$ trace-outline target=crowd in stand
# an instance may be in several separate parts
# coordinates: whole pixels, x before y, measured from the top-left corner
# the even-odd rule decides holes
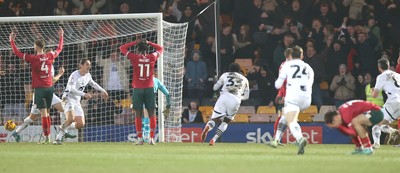
[[[251,59],[253,67],[243,71],[251,83],[251,100],[246,103],[256,106],[261,105],[274,105],[274,100],[277,92],[273,84],[278,73],[279,66],[285,59],[283,53],[286,48],[296,45],[303,47],[305,56],[304,60],[315,70],[315,86],[313,86],[313,104],[320,106],[324,104],[338,105],[352,99],[367,99],[364,90],[367,85],[372,87],[377,74],[377,60],[382,57],[389,59],[393,67],[398,63],[400,35],[400,0],[221,0],[221,31],[220,48],[222,73],[229,64],[237,59]],[[83,15],[92,14],[113,14],[162,12],[166,22],[189,22],[189,27],[187,35],[187,56],[185,57],[184,98],[191,100],[197,100],[198,105],[206,104],[203,100],[211,98],[213,94],[212,87],[216,76],[214,17],[213,8],[206,9],[201,15],[194,17],[214,1],[210,0],[0,0],[0,17],[9,16]],[[101,74],[92,76],[104,77],[96,80],[103,81],[107,89],[109,81],[107,70],[112,69],[104,64],[111,64],[102,58],[92,67],[93,72],[97,67]],[[9,81],[4,77],[15,78],[7,73],[8,70],[16,70],[20,73],[29,75],[28,68],[13,68],[14,63],[4,63],[1,75],[2,80]],[[127,69],[115,53],[108,51],[107,55],[109,62],[116,62],[117,69]],[[25,104],[25,100],[16,98],[25,95],[24,89],[20,93],[12,93],[9,99]],[[114,92],[115,98],[126,94],[127,86],[118,86],[122,92]],[[29,81],[15,80],[16,85],[29,85]],[[76,49],[92,48],[97,45],[87,45]],[[119,107],[110,103],[103,103],[112,107]],[[324,88],[319,84],[328,84]],[[94,110],[98,105],[92,105]],[[3,87],[0,91],[8,90]],[[122,73],[123,78],[128,75]],[[194,119],[188,117],[186,121]]]

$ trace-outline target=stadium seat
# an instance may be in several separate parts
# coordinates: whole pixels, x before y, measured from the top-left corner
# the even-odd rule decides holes
[[[322,81],[320,84],[320,89],[323,90],[329,90],[329,85],[327,81]]]
[[[301,111],[298,117],[298,121],[301,122],[311,122],[313,121],[313,117],[318,114],[318,109],[316,105],[311,105],[310,107],[305,110]]]
[[[248,114],[252,114],[256,113],[255,108],[254,106],[240,106],[238,112],[236,113],[241,114],[243,113]]]
[[[324,116],[320,114],[316,115],[313,117],[313,122],[324,122],[325,120],[324,121]]]
[[[277,114],[270,114],[269,117],[269,122],[275,122],[277,120],[278,116]]]
[[[251,114],[236,114],[233,121],[231,122],[240,123],[248,123],[249,121],[249,115]]]
[[[201,111],[203,115],[212,115],[213,111],[213,107],[211,106],[199,106],[199,110]]]
[[[132,103],[131,99],[122,99],[121,101],[120,99],[120,103],[122,107],[123,108],[130,108],[130,107]]]
[[[257,108],[257,112],[255,113],[260,114],[276,115],[277,114],[275,106],[270,106],[272,107],[268,106],[260,106]]]
[[[266,114],[252,114],[250,117],[249,122],[254,123],[261,122],[265,123],[263,122],[270,122],[270,116],[269,116]]]
[[[326,112],[327,113],[329,111],[333,110],[337,110],[336,107],[337,106],[331,105],[322,105],[319,112],[319,115],[324,116]]]
[[[211,116],[211,114],[207,115],[208,114],[202,114],[203,122],[206,123],[208,122]]]
[[[235,58],[235,63],[239,64],[241,67],[243,72],[246,73],[247,73],[247,71],[253,67],[253,64],[252,59],[237,58],[236,60]]]

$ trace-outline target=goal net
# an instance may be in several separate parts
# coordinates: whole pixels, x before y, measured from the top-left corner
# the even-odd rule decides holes
[[[93,93],[93,98],[88,100],[82,99],[81,103],[84,111],[86,122],[85,127],[79,130],[69,129],[69,133],[79,136],[74,139],[66,139],[67,141],[100,142],[112,142],[135,141],[137,136],[134,126],[134,112],[131,107],[132,100],[131,93],[132,68],[129,60],[120,53],[119,46],[126,43],[142,38],[164,46],[164,55],[158,59],[157,70],[158,77],[166,87],[170,94],[171,105],[170,114],[165,117],[162,113],[166,105],[166,99],[160,90],[157,95],[157,108],[158,131],[156,137],[160,142],[180,142],[181,113],[182,109],[183,67],[184,63],[187,23],[174,24],[163,21],[161,13],[147,13],[145,14],[96,15],[70,16],[32,17],[24,17],[0,18],[0,116],[3,123],[9,120],[14,120],[19,126],[29,114],[32,104],[31,72],[29,64],[18,58],[12,52],[9,40],[9,34],[13,31],[16,35],[15,43],[21,52],[33,54],[33,42],[39,38],[45,40],[47,49],[56,49],[59,38],[57,32],[59,27],[64,28],[64,49],[55,61],[54,66],[56,76],[60,67],[64,67],[65,71],[64,75],[54,84],[55,94],[61,98],[70,74],[77,69],[79,60],[86,57],[93,63],[90,72],[94,81],[108,91],[110,99],[106,100],[102,99],[99,92],[89,86],[83,91]],[[41,127],[41,116],[21,133],[22,141],[29,142],[35,142],[39,140],[42,132]],[[50,113],[53,126],[59,125],[61,120],[59,114],[56,109],[52,108]],[[12,133],[0,128],[0,141],[13,141]],[[50,136],[54,139],[56,132],[54,127]],[[136,47],[132,47],[133,52]]]

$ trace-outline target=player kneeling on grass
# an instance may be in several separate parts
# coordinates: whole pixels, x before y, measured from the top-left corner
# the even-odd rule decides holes
[[[349,101],[340,106],[337,111],[330,111],[325,114],[325,121],[328,127],[333,128],[337,128],[343,133],[354,138],[352,140],[356,147],[352,154],[369,155],[373,154],[373,150],[367,133],[366,126],[372,126],[380,123],[383,119],[383,113],[379,106],[367,101],[359,100],[352,100],[354,101]]]
[[[25,129],[35,121],[36,121],[37,117],[40,116],[40,111],[34,103],[32,106],[30,115],[26,118],[24,119],[24,123],[20,125],[12,135],[15,138],[16,142],[20,142],[21,138],[20,133]],[[64,121],[65,119],[64,109],[63,108],[61,104],[61,99],[54,94],[53,93],[52,103],[51,101],[51,106],[55,108],[60,114],[61,120]],[[53,84],[60,79],[60,78],[64,73],[64,69],[62,66],[59,70],[59,72],[55,77],[54,74],[54,69],[52,69],[53,80]],[[66,138],[75,138],[76,136],[77,135],[73,135],[66,132],[65,137]],[[44,53],[48,53],[50,52],[46,52]]]
[[[236,63],[231,63],[229,67],[229,72],[224,73],[213,87],[214,91],[217,91],[222,86],[221,94],[216,103],[212,115],[211,120],[207,122],[207,123],[201,135],[201,140],[205,141],[206,138],[209,131],[213,129],[217,120],[222,122],[216,131],[215,136],[210,140],[209,145],[213,146],[215,142],[222,134],[227,128],[231,120],[233,120],[240,106],[242,100],[247,100],[249,97],[249,84],[247,78],[240,74],[240,66]]]
[[[68,127],[71,126],[72,128],[81,129],[85,124],[84,113],[82,107],[80,103],[81,97],[88,99],[92,98],[92,95],[84,92],[85,88],[88,84],[97,90],[101,92],[102,97],[106,99],[108,98],[108,93],[92,79],[92,77],[89,71],[91,67],[91,62],[87,59],[82,59],[79,64],[79,70],[74,71],[70,76],[68,80],[67,86],[64,92],[63,97],[64,111],[65,109],[66,119],[58,129],[59,133],[57,135],[56,139],[53,143],[56,145],[62,145],[61,141]]]

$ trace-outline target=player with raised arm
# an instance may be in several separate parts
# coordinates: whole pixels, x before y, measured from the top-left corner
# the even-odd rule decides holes
[[[37,117],[40,116],[40,112],[36,105],[33,103],[31,108],[31,112],[29,116],[25,118],[23,124],[22,124],[13,132],[12,136],[15,138],[16,142],[20,142],[21,138],[20,136],[21,132],[25,129],[35,121],[36,121]],[[61,100],[57,95],[53,94],[51,105],[53,107],[59,112],[60,112],[60,116],[62,120],[65,119],[64,109],[63,108],[61,104]],[[59,73],[56,75],[54,75],[55,71],[53,65],[52,72],[53,80],[53,84],[57,82],[64,73],[64,68],[62,67],[59,68]],[[68,138],[74,138],[77,136],[70,134],[66,133],[65,137]],[[51,52],[51,50],[46,50],[45,53],[47,53]]]
[[[314,72],[312,68],[306,63],[302,61],[303,57],[303,48],[294,45],[292,55],[293,60],[285,62],[280,71],[278,79],[275,82],[275,88],[280,89],[283,85],[286,80],[286,93],[283,111],[284,116],[291,132],[295,139],[298,145],[298,154],[304,154],[304,149],[307,143],[307,139],[303,137],[302,132],[300,126],[297,121],[300,111],[307,109],[310,106],[311,102],[312,85],[314,81]],[[275,139],[274,142],[278,142]]]
[[[380,141],[381,131],[389,134],[389,139],[388,143],[400,132],[396,129],[394,129],[389,126],[390,123],[397,120],[400,116],[400,74],[397,73],[389,69],[390,65],[388,60],[384,58],[378,59],[378,68],[381,73],[377,78],[375,86],[372,93],[372,97],[376,98],[382,90],[387,94],[387,99],[383,106],[383,110],[384,118],[381,124],[374,125],[372,128],[372,134],[374,141],[373,147],[376,149],[380,147]]]
[[[284,83],[281,88],[280,88],[276,97],[275,102],[277,106],[278,113],[278,117],[274,124],[274,139],[267,144],[275,148],[279,145],[283,146],[280,141],[281,141],[283,135],[287,127],[287,123],[282,111],[284,104],[284,100],[286,93],[286,81],[284,81]],[[293,50],[291,48],[287,48],[284,53],[286,60],[280,65],[279,70],[281,70],[285,62],[292,60],[292,54]]]
[[[95,89],[101,92],[101,96],[105,99],[108,99],[108,93],[92,79],[92,77],[89,71],[91,67],[91,62],[87,59],[81,59],[79,65],[79,70],[74,71],[70,76],[65,90],[62,97],[63,102],[64,106],[64,111],[66,115],[66,120],[62,123],[58,129],[58,133],[56,139],[52,144],[58,145],[62,145],[62,139],[64,135],[66,130],[71,126],[73,128],[80,129],[84,127],[85,123],[84,112],[80,102],[82,97],[89,99],[93,96],[89,93],[85,93],[84,91],[87,85],[91,86]]]
[[[135,120],[135,125],[136,131],[138,138],[136,145],[143,145],[142,132],[142,126],[143,106],[145,105],[149,115],[150,123],[150,138],[149,143],[153,145],[155,144],[154,138],[155,136],[156,121],[156,116],[154,116],[155,103],[153,73],[155,64],[157,60],[161,55],[163,51],[163,47],[155,43],[149,41],[143,40],[137,40],[120,46],[120,52],[124,55],[129,59],[134,70],[132,83],[133,91],[132,99],[133,107],[136,113]],[[152,53],[148,54],[148,45],[153,47],[157,50]],[[138,52],[136,53],[129,51],[129,48],[136,45]]]
[[[374,153],[367,133],[366,126],[371,126],[375,125],[379,123],[383,120],[383,112],[379,106],[367,101],[359,100],[353,100],[345,103],[339,107],[337,111],[330,111],[325,114],[325,121],[328,127],[333,128],[338,128],[338,130],[347,135],[352,137],[352,140],[356,147],[352,154],[370,155]]]
[[[34,50],[37,54],[26,54],[19,51],[14,42],[16,35],[13,31],[10,35],[10,40],[11,46],[13,51],[16,56],[23,59],[31,64],[32,78],[32,87],[34,90],[35,99],[34,97],[34,103],[40,111],[40,114],[42,118],[42,123],[43,133],[45,137],[43,143],[44,144],[50,144],[50,136],[51,119],[48,113],[51,105],[54,90],[53,85],[52,68],[54,60],[59,55],[63,48],[63,36],[64,32],[61,27],[58,32],[59,38],[59,43],[57,49],[53,52],[48,53],[44,53],[45,44],[44,40],[40,39],[35,40],[34,45]]]
[[[221,122],[213,138],[210,140],[209,145],[213,146],[218,138],[222,135],[227,128],[229,123],[233,120],[240,106],[242,100],[247,100],[249,97],[249,83],[246,77],[240,74],[240,65],[236,63],[231,63],[229,66],[229,72],[225,72],[214,85],[213,88],[214,91],[218,91],[222,87],[220,96],[215,104],[211,119],[206,124],[202,132],[201,136],[201,140],[204,142],[206,139],[208,132],[214,128],[216,122]]]

